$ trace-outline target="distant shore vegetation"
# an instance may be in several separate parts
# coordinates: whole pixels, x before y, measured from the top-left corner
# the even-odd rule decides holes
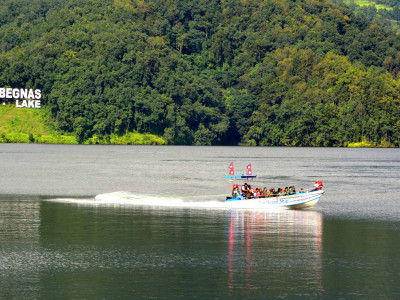
[[[23,109],[17,108],[8,104],[7,106],[0,106],[0,143],[28,143],[51,144],[79,144],[77,139],[74,135],[62,134],[58,129],[57,131],[55,122],[51,120],[50,114],[47,108],[39,109],[41,110]],[[165,145],[166,141],[160,137],[150,134],[143,134],[135,132],[130,132],[121,136],[114,134],[107,136],[98,137],[96,135],[84,141],[83,144],[97,144],[132,145]]]
[[[20,109],[10,105],[5,106],[0,106],[0,143],[27,143],[50,144],[79,144],[75,136],[61,134],[55,128],[55,122],[51,120],[50,114],[46,108],[40,110]],[[161,137],[150,134],[143,134],[135,132],[130,132],[124,135],[120,136],[115,134],[104,136],[94,136],[84,141],[83,144],[94,145],[98,144],[101,145],[167,145],[167,142]],[[361,142],[347,143],[343,146],[353,148],[382,147],[394,147],[390,143],[384,142],[378,145],[369,141],[364,137]],[[244,146],[256,146],[255,141],[249,141],[240,145]]]
[[[291,0],[166,0],[3,0],[0,9],[0,87],[33,88],[42,90],[42,110],[3,113],[0,123],[0,142],[16,142],[100,144],[236,145],[267,146],[382,147],[400,147],[400,40],[391,23],[382,21],[383,11],[371,19],[362,13],[367,7],[355,12],[347,6],[326,0],[295,1]],[[386,16],[396,20],[399,8],[391,1],[380,1],[375,4],[393,7]]]

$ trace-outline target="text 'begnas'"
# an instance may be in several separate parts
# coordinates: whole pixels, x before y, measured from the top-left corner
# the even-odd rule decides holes
[[[41,108],[41,90],[37,89],[33,90],[34,89],[12,88],[0,88],[0,99],[14,99],[16,102],[16,107],[21,108]],[[5,102],[2,104],[5,105]]]

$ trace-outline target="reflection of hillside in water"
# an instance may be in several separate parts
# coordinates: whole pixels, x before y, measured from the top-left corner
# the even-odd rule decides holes
[[[322,214],[314,211],[304,211],[282,210],[270,212],[264,211],[237,211],[233,210],[228,213],[227,219],[228,261],[228,290],[240,288],[248,290],[269,286],[273,294],[275,288],[276,296],[282,295],[282,286],[286,287],[285,292],[292,295],[294,291],[290,291],[291,286],[302,286],[305,290],[312,286],[315,291],[322,291],[322,266],[321,262],[322,248]]]

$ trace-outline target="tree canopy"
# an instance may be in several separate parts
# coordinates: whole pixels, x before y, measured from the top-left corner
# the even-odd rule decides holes
[[[80,143],[94,136],[122,135],[133,130],[159,135],[171,144],[188,144],[209,145],[230,144],[320,146],[341,146],[366,139],[376,144],[400,146],[400,99],[399,94],[400,42],[395,33],[352,12],[347,6],[324,0],[306,0],[302,1],[282,0],[81,0],[4,0],[0,10],[0,86],[41,88],[43,96],[43,104],[49,106],[53,117],[61,130],[74,133]]]

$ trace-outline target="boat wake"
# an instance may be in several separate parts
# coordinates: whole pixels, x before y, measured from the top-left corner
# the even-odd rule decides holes
[[[129,192],[121,191],[120,192],[116,192],[100,194],[92,198],[78,199],[80,198],[59,198],[47,200],[54,202],[70,203],[82,205],[107,206],[137,206],[160,207],[194,208],[220,209],[241,208],[251,209],[266,208],[265,205],[249,202],[251,201],[243,201],[225,202],[224,199],[225,195],[214,195],[192,196],[187,196],[183,198],[175,197],[170,197],[155,195],[137,194]],[[267,209],[274,209],[273,206]]]
[[[189,196],[184,198],[160,196],[156,195],[136,194],[130,192],[120,191],[121,192],[116,192],[100,194],[92,198],[78,199],[80,198],[59,198],[47,200],[53,202],[72,203],[84,205],[121,205],[142,206],[165,207],[211,208],[224,208],[229,207],[224,200],[225,195],[219,195]]]

